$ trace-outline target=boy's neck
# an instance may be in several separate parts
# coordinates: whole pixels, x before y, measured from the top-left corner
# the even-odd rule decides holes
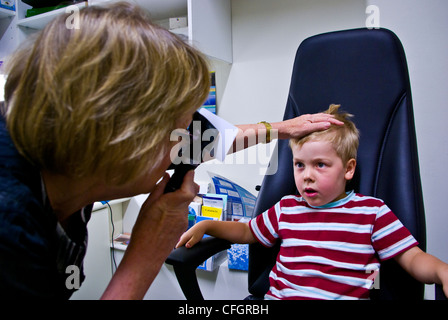
[[[313,208],[328,208],[338,206],[343,203],[350,197],[354,194],[354,191],[352,190],[348,192],[345,192],[338,197],[334,200],[326,204],[319,206],[313,206],[308,203],[309,206]]]

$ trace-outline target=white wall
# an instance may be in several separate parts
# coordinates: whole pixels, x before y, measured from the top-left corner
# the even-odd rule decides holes
[[[305,38],[319,33],[342,29],[363,27],[365,22],[365,0],[275,0],[232,0],[232,11],[233,63],[225,91],[218,109],[218,115],[234,124],[254,123],[264,120],[273,122],[282,120],[289,88],[292,67],[296,51],[299,45]],[[197,169],[196,178],[206,179],[205,171],[209,170],[230,177],[256,195],[255,186],[261,184],[265,171],[259,168],[266,168],[275,142],[265,146],[261,145],[227,159],[231,166],[203,164]],[[255,158],[250,164],[241,164]]]
[[[345,0],[341,1],[323,0],[233,0],[232,5],[233,53],[234,60],[222,102],[218,107],[218,114],[229,121],[236,124],[257,122],[262,120],[273,121],[281,120],[286,102],[294,56],[298,46],[306,37],[324,32],[350,28],[364,27],[367,16],[364,11],[369,4],[377,5],[380,10],[380,26],[393,30],[402,41],[408,60],[414,106],[421,172],[426,213],[429,252],[448,262],[448,251],[446,247],[448,240],[448,214],[444,202],[448,170],[447,125],[448,113],[446,105],[448,98],[448,43],[446,33],[448,26],[446,15],[448,4],[447,0]],[[198,175],[202,177],[204,171],[208,169],[224,174],[238,182],[252,191],[255,185],[261,183],[263,177],[259,173],[259,165],[212,166],[201,166]],[[427,297],[432,297],[432,290],[428,290]]]

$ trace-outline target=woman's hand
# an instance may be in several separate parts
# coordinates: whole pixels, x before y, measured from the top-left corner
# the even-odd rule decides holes
[[[322,113],[315,114],[307,114],[280,122],[272,123],[273,130],[278,130],[278,138],[281,139],[299,138],[316,131],[320,131],[328,129],[332,124],[336,125],[340,125],[344,124],[340,121],[335,119],[333,115]]]
[[[169,175],[165,174],[164,178],[155,188],[143,205],[132,231],[130,242],[124,256],[102,298],[107,299],[142,299],[168,256],[175,246],[183,232],[187,229],[188,221],[188,206],[199,190],[199,186],[194,183],[194,172],[190,171],[185,176],[181,188],[173,192],[164,194],[165,187],[169,179]]]
[[[343,125],[341,121],[335,119],[333,115],[322,113],[318,113],[316,114],[307,114],[280,122],[271,123],[272,128],[270,136],[271,139],[281,139],[300,138],[312,132],[324,130],[328,129],[332,124],[337,125]],[[265,142],[267,134],[265,124],[251,124],[249,125],[237,125],[238,132],[232,147],[228,152],[231,153],[245,149],[261,142]]]
[[[164,189],[169,180],[169,175],[165,174],[164,178],[156,187],[142,206],[137,220],[132,233],[131,243],[133,238],[139,238],[139,242],[143,241],[147,235],[148,228],[154,229],[154,223],[160,226],[166,232],[163,232],[164,235],[173,238],[172,242],[176,243],[182,233],[187,229],[188,221],[188,206],[197,194],[199,190],[199,186],[194,181],[194,171],[189,171],[185,176],[181,188],[173,192],[164,194]]]

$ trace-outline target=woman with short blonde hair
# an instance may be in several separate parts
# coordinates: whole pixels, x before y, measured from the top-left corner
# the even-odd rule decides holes
[[[142,172],[146,172],[159,161],[168,146],[162,143],[177,126],[176,121],[194,112],[207,98],[209,90],[209,73],[206,61],[199,52],[182,42],[178,37],[156,25],[149,23],[145,13],[127,4],[119,4],[111,10],[93,5],[80,12],[80,29],[66,29],[64,15],[59,17],[45,28],[36,39],[32,48],[27,48],[15,54],[6,88],[7,122],[10,134],[19,151],[33,163],[41,168],[70,175],[75,178],[90,176],[101,171],[110,182],[124,183],[132,180]]]

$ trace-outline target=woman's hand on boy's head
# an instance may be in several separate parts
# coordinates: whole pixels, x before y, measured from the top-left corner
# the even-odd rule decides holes
[[[318,113],[316,114],[308,114],[302,115],[298,117],[286,120],[282,122],[274,123],[272,125],[274,129],[278,130],[278,138],[281,139],[299,138],[316,131],[320,131],[328,129],[332,124],[337,125],[343,125],[343,122],[335,119],[333,115],[322,113]]]

